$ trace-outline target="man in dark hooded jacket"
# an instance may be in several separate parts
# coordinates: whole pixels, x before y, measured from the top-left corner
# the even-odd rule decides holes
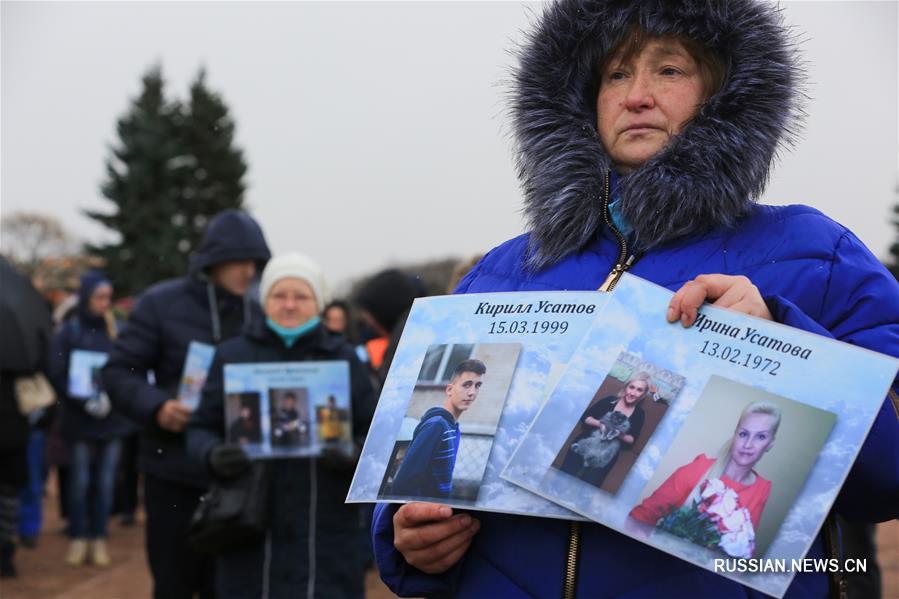
[[[246,296],[257,272],[269,259],[270,253],[260,227],[248,214],[228,209],[212,219],[194,256],[187,276],[159,283],[146,290],[138,299],[127,324],[118,339],[103,372],[104,383],[114,406],[142,426],[139,464],[144,474],[147,532],[146,545],[157,598],[190,598],[197,590],[203,598],[214,595],[214,561],[191,550],[186,539],[190,519],[199,499],[209,483],[205,470],[186,458],[184,431],[191,410],[175,399],[189,346],[192,341],[214,345],[238,335],[253,306]],[[148,382],[148,373],[152,371],[155,383]]]

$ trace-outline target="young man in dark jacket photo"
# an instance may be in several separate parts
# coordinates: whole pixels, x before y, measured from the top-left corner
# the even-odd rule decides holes
[[[186,538],[192,514],[209,481],[206,470],[186,459],[184,432],[191,410],[176,398],[189,345],[192,341],[216,345],[239,334],[253,307],[246,297],[257,272],[269,259],[270,253],[260,227],[248,214],[228,209],[211,220],[186,276],[156,284],[141,295],[113,349],[103,373],[104,384],[115,407],[142,427],[139,465],[144,474],[144,496],[146,508],[146,547],[154,582],[154,597],[167,599],[190,598],[198,591],[203,598],[214,596],[214,563],[210,557],[195,553],[190,547]],[[153,372],[153,384],[148,379],[148,372]]]
[[[446,398],[442,406],[431,408],[425,412],[414,432],[412,441],[395,476],[391,489],[391,494],[413,497],[450,499],[452,491],[452,479],[461,436],[458,419],[476,400],[482,385],[482,378],[486,372],[486,365],[480,360],[470,359],[459,362],[445,388]]]

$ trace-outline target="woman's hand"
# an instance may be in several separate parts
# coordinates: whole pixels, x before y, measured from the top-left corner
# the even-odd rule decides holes
[[[602,432],[605,428],[604,423],[600,420],[590,416],[588,416],[584,421],[584,423],[595,428],[599,428]]]
[[[670,322],[680,321],[684,327],[689,327],[695,322],[699,309],[705,301],[713,302],[712,305],[763,318],[769,320],[773,318],[758,289],[747,277],[718,274],[701,275],[686,283],[679,289],[670,302],[666,318]]]
[[[413,502],[402,506],[393,517],[394,529],[394,545],[409,564],[428,574],[436,574],[443,573],[459,561],[471,543],[473,536],[480,527],[479,521],[466,514],[453,515],[451,507],[432,503]]]
[[[169,431],[178,433],[183,431],[186,426],[191,414],[191,409],[176,399],[169,399],[162,404],[156,415],[157,422],[161,428]]]

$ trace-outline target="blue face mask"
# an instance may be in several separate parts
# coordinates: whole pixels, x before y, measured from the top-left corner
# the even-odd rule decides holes
[[[320,316],[315,316],[306,322],[296,327],[290,328],[279,325],[269,317],[266,318],[266,324],[272,330],[282,339],[286,347],[290,348],[300,337],[310,332],[320,324]]]

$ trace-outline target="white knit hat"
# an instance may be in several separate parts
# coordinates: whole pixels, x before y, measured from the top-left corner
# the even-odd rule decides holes
[[[301,279],[307,282],[313,290],[320,310],[330,301],[329,289],[323,273],[319,265],[307,256],[297,253],[289,253],[276,256],[269,260],[262,273],[259,289],[260,302],[264,305],[267,297],[273,285],[281,279],[291,277]]]

